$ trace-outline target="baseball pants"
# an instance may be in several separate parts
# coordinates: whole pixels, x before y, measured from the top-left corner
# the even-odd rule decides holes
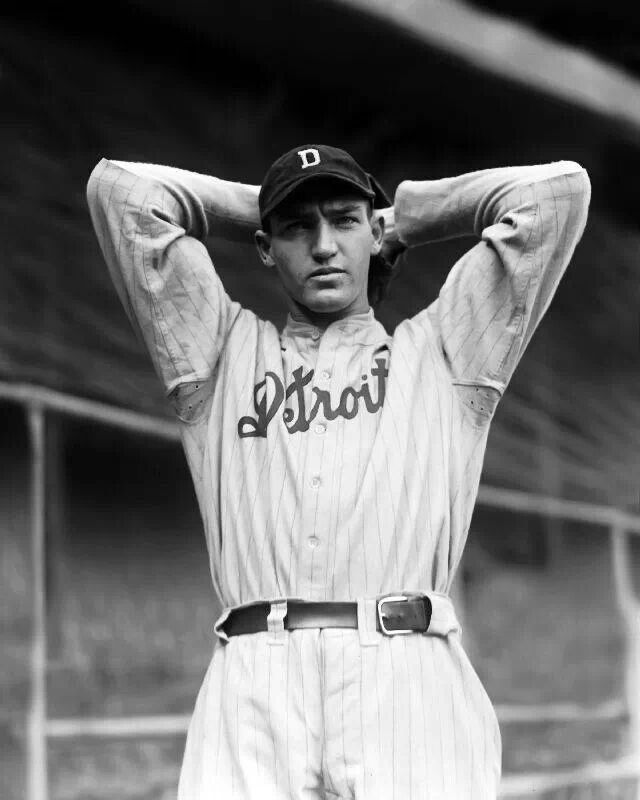
[[[363,641],[358,630],[332,629],[310,629],[285,632],[277,644],[269,632],[232,637],[228,642],[218,642],[200,691],[188,734],[178,794],[179,800],[382,800],[492,800],[496,797],[500,773],[501,743],[496,717],[488,697],[462,647],[457,633],[444,637],[416,634],[392,637],[376,634]]]

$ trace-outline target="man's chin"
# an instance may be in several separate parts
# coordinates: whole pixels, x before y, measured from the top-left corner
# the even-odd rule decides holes
[[[326,288],[319,291],[309,292],[304,294],[300,301],[306,308],[315,313],[336,313],[346,309],[349,305],[353,303],[354,299],[351,295],[338,289]]]

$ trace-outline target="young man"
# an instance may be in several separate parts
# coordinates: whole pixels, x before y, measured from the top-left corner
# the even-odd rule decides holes
[[[214,586],[225,608],[215,627],[218,640],[190,724],[179,789],[180,800],[277,800],[311,798],[483,800],[496,797],[500,773],[501,739],[492,705],[461,646],[457,618],[448,594],[464,547],[477,491],[490,421],[499,400],[572,255],[586,222],[590,188],[585,171],[574,162],[480,171],[451,179],[400,183],[391,208],[376,183],[346,152],[324,145],[304,145],[284,154],[269,170],[260,189],[167,167],[102,160],[90,177],[88,195],[94,227],[120,296],[144,340],[178,417],[204,523]],[[388,277],[385,267],[406,246],[473,233],[481,240],[454,266],[436,301],[388,335],[369,307]],[[202,242],[213,231],[235,239],[254,234],[260,256],[281,282],[290,310],[283,332],[227,297]]]

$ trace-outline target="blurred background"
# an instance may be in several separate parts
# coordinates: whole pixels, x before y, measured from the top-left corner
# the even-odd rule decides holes
[[[503,735],[504,798],[639,798],[640,738],[640,500],[639,259],[638,177],[640,173],[640,6],[616,1],[541,0],[462,2],[454,0],[236,0],[232,2],[118,0],[105,4],[18,4],[0,25],[0,723],[0,799],[5,800],[168,800],[175,795],[186,726],[209,659],[218,604],[210,586],[204,539],[186,464],[160,387],[116,297],[94,238],[84,199],[87,177],[101,156],[169,164],[256,184],[277,154],[299,143],[320,141],[346,147],[392,192],[400,180],[444,177],[483,167],[573,159],[587,167],[594,193],[588,227],[560,289],[497,411],[489,440],[482,487],[456,589],[467,649],[498,711]],[[414,250],[377,315],[389,330],[433,300],[450,266],[473,242],[457,241]],[[252,249],[211,240],[211,251],[230,296],[282,325],[283,300]]]

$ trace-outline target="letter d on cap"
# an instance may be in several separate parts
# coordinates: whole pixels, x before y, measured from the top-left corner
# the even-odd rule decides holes
[[[302,164],[302,168],[304,169],[311,166],[314,166],[320,163],[320,155],[317,149],[313,148],[302,150],[297,152],[300,157]],[[310,155],[314,160],[308,160]]]

